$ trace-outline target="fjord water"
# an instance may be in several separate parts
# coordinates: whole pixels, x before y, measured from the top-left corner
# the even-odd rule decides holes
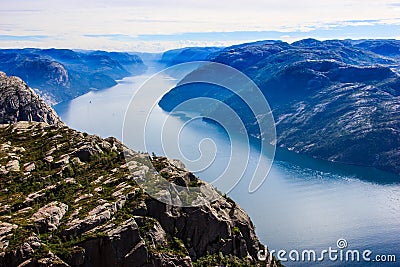
[[[242,178],[235,188],[228,193],[250,216],[255,225],[257,233],[263,243],[268,244],[270,250],[297,250],[312,249],[319,252],[330,247],[337,250],[336,241],[341,238],[347,239],[348,249],[371,250],[374,254],[395,254],[398,261],[400,260],[400,178],[387,173],[368,168],[348,166],[328,163],[299,156],[293,153],[278,151],[278,156],[264,184],[254,193],[248,193],[248,186],[259,155],[258,149],[250,146],[250,154],[247,158],[247,145],[238,148],[242,152],[235,156],[249,162]],[[69,102],[59,104],[55,108],[60,117],[72,128],[105,137],[114,136],[121,140],[124,117],[131,98],[142,83],[162,66],[152,65],[147,73],[141,76],[131,77],[119,81],[118,85],[106,90],[88,93]],[[179,142],[183,156],[179,157],[190,170],[191,162],[216,147],[216,156],[211,167],[196,173],[202,179],[210,182],[223,173],[231,156],[231,142],[225,131],[217,125],[196,119],[185,125],[180,133]],[[155,106],[146,131],[148,142],[147,151],[164,154],[160,136],[163,122],[170,115]],[[179,128],[191,118],[189,114],[177,114],[169,119]],[[164,77],[159,86],[166,86],[171,89],[177,81],[170,77]],[[343,266],[349,263],[331,262],[325,259],[323,266]],[[206,139],[214,142],[214,146],[204,146],[200,149],[199,144]],[[309,262],[304,263],[283,262],[287,266],[298,265],[311,266]],[[135,149],[135,144],[127,143],[131,148]],[[386,266],[395,266],[386,262]],[[366,263],[360,262],[360,267]]]

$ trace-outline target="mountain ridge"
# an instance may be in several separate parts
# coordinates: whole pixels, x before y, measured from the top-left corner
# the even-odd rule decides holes
[[[312,39],[306,39],[290,44],[283,42],[260,42],[240,45],[226,48],[209,57],[215,62],[226,64],[239,70],[250,77],[259,87],[271,106],[276,122],[278,146],[299,153],[325,160],[354,165],[369,166],[399,174],[400,148],[400,73],[400,41],[386,40],[367,41],[337,40],[320,41]],[[247,131],[252,137],[261,138],[254,115],[244,112],[237,97],[228,95],[221,90],[210,90],[210,86],[182,86],[178,86],[166,94],[158,104],[165,110],[170,111],[187,99],[204,96],[218,99],[236,110],[243,120]],[[213,117],[213,114],[220,112],[218,105],[209,106],[206,116]],[[208,69],[204,68],[193,71],[184,79],[189,80]],[[386,53],[384,48],[390,49],[390,53]]]
[[[132,54],[117,52],[93,51],[76,51],[69,49],[48,49],[26,48],[24,49],[0,49],[0,70],[8,74],[20,77],[42,97],[50,104],[54,104],[73,99],[92,90],[98,90],[108,88],[117,84],[115,81],[131,75],[138,75],[143,73],[147,68],[139,56]]]

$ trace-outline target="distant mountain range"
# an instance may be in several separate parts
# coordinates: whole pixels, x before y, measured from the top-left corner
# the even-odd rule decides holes
[[[312,39],[305,39],[291,44],[279,41],[265,41],[234,46],[212,53],[208,56],[209,60],[229,65],[247,74],[259,87],[269,102],[276,122],[278,146],[317,158],[337,162],[373,167],[400,174],[400,98],[400,41],[394,40],[336,40],[320,41]],[[200,84],[194,84],[190,86],[178,86],[166,94],[158,104],[165,110],[170,111],[182,102],[195,97],[206,96],[221,100],[231,106],[241,116],[250,135],[260,139],[264,134],[258,132],[255,116],[241,107],[240,99],[225,90]],[[221,112],[218,105],[209,105],[206,116],[212,116],[216,112]],[[184,80],[201,75],[207,67],[203,67],[189,74]],[[197,108],[192,106],[190,112]],[[264,114],[254,114],[260,117]]]
[[[196,61],[201,61],[208,60],[210,54],[219,52],[223,49],[219,47],[187,47],[185,48],[175,49],[164,52],[161,57],[160,62],[170,66],[182,63]]]
[[[166,51],[158,61],[168,66],[185,62],[209,60],[229,65],[247,74],[259,87],[269,102],[276,121],[278,146],[293,151],[317,158],[344,163],[375,167],[400,174],[400,80],[400,40],[336,40],[320,41],[312,39],[305,39],[291,44],[280,41],[263,41],[232,46],[227,48],[209,47],[190,47]],[[78,51],[66,49],[0,49],[0,71],[20,77],[42,97],[49,103],[53,104],[72,99],[93,90],[104,89],[115,85],[117,80],[127,76],[142,74],[148,68],[138,55],[128,53],[97,51]],[[195,84],[190,86],[179,86],[167,93],[160,101],[160,106],[168,111],[190,98],[201,96],[208,96],[221,100],[233,107],[242,118],[250,135],[257,138],[265,138],[255,123],[255,116],[249,113],[237,97],[220,88]],[[220,110],[218,105],[208,105],[206,115],[211,116]],[[203,68],[190,73],[185,79],[201,74]],[[143,56],[152,57],[151,53]],[[192,111],[198,107],[192,106]]]
[[[27,82],[28,85],[36,90],[48,103],[55,104],[63,101],[70,100],[91,90],[108,88],[116,84],[116,80],[129,76],[143,73],[147,68],[139,56],[127,53],[96,51],[77,51],[66,49],[39,49],[29,48],[27,49],[0,49],[0,70],[10,75],[18,76]]]

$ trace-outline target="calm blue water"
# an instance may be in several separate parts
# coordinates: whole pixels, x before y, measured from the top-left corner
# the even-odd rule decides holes
[[[228,195],[247,211],[256,226],[256,231],[262,242],[268,245],[270,249],[300,250],[311,249],[318,251],[331,247],[336,249],[336,242],[340,237],[348,241],[348,249],[372,250],[374,254],[396,254],[398,264],[400,264],[400,189],[399,178],[370,168],[355,167],[328,163],[280,151],[264,184],[254,193],[250,194],[247,190],[251,175],[256,165],[259,153],[254,147],[249,150],[249,163],[240,182]],[[160,66],[153,66],[146,75],[125,78],[116,86],[106,90],[88,93],[69,102],[60,104],[54,107],[60,116],[70,127],[104,137],[115,136],[121,140],[124,115],[132,96],[140,86]],[[231,157],[231,143],[225,131],[216,126],[197,119],[185,125],[179,134],[179,145],[183,155],[167,155],[182,160],[190,170],[196,169],[195,160],[202,154],[217,152],[214,161],[207,169],[196,172],[199,177],[210,182],[223,173]],[[148,123],[147,151],[165,155],[160,136],[162,123],[169,115],[155,106]],[[169,122],[179,128],[191,117],[187,114],[183,116],[169,116]],[[235,148],[239,153],[232,155],[237,159],[247,161],[247,145],[239,146]],[[172,87],[176,81],[169,77],[164,77],[159,86]],[[345,266],[349,264],[324,261],[321,266]],[[128,146],[134,149],[141,147],[128,142]],[[284,262],[286,266],[299,265],[292,262]],[[367,266],[380,266],[375,261]],[[387,263],[383,266],[397,266]],[[360,262],[360,267],[367,264]],[[305,267],[311,263],[303,263]],[[202,147],[198,145],[203,140]]]

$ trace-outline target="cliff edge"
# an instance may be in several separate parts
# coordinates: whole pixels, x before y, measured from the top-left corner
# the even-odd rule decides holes
[[[267,262],[258,262],[256,253],[264,247],[257,238],[250,217],[232,200],[223,196],[212,202],[193,207],[179,207],[168,205],[152,198],[138,186],[137,179],[147,179],[149,175],[164,177],[182,186],[204,184],[178,162],[133,151],[114,138],[102,138],[77,131],[65,126],[52,109],[47,106],[18,78],[8,78],[0,73],[1,95],[2,123],[0,127],[0,266],[86,266],[227,266],[280,266],[273,258]],[[208,193],[219,194],[211,186]],[[158,170],[149,172],[153,165]],[[172,195],[165,191],[165,197]],[[129,162],[124,158],[129,154]]]

